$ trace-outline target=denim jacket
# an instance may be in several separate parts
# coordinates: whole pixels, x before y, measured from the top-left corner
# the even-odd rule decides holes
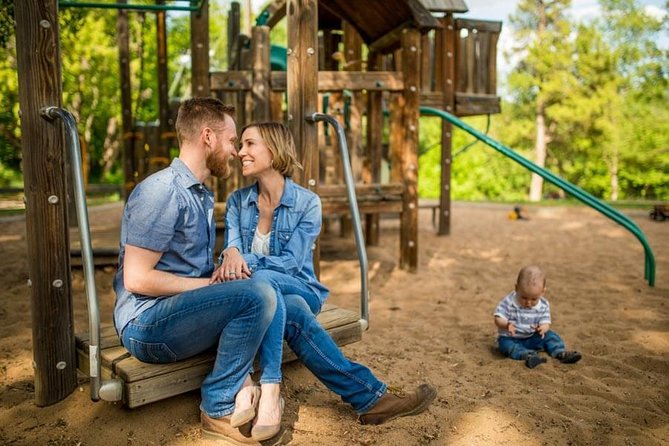
[[[328,289],[316,279],[313,264],[313,250],[322,225],[322,209],[320,199],[316,194],[298,185],[291,179],[286,177],[283,195],[273,215],[269,247],[271,255],[265,256],[251,253],[252,243],[259,219],[258,198],[258,183],[232,192],[227,202],[225,218],[225,249],[234,247],[239,250],[251,271],[266,269],[280,272],[302,280],[324,301],[329,293]]]

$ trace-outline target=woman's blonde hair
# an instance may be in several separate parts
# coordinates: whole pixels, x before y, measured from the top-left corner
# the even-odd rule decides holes
[[[272,155],[272,168],[285,176],[289,177],[293,176],[295,169],[302,169],[302,165],[298,162],[295,144],[293,137],[289,129],[281,123],[277,122],[260,122],[247,125],[242,128],[240,135],[243,135],[246,130],[250,128],[256,128],[267,147]]]

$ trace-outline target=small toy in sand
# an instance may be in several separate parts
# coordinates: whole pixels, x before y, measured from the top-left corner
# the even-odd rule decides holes
[[[511,220],[529,220],[529,219],[526,215],[525,210],[523,209],[519,206],[514,206],[513,210],[508,213],[507,217]]]

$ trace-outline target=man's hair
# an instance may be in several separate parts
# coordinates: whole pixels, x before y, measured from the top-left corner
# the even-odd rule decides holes
[[[522,268],[519,273],[517,278],[516,285],[524,290],[535,289],[540,288],[544,288],[546,283],[546,277],[544,272],[538,266],[530,265]]]
[[[217,98],[209,97],[195,97],[182,102],[178,110],[175,127],[180,146],[186,141],[195,141],[203,127],[209,127],[213,129],[220,129],[226,114],[234,118],[235,106],[225,104]]]
[[[260,122],[258,123],[252,123],[243,127],[240,135],[243,135],[244,131],[250,128],[257,128],[262,139],[272,154],[272,167],[280,173],[285,176],[291,177],[296,168],[303,169],[297,158],[297,154],[294,139],[289,129],[281,123],[277,122]]]

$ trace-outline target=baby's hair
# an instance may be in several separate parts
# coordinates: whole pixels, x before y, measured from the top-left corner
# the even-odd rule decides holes
[[[538,266],[530,265],[522,268],[519,273],[517,278],[516,285],[524,290],[544,288],[546,284],[546,277],[544,272]]]

